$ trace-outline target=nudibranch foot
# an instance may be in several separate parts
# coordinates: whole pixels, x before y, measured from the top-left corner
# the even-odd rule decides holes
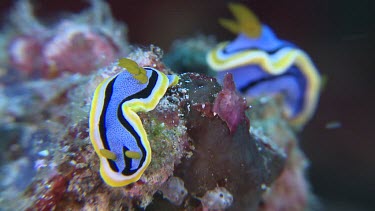
[[[168,86],[169,87],[177,85],[178,81],[179,81],[179,77],[176,75],[167,75],[169,83]]]
[[[168,87],[177,84],[179,78],[175,75],[167,75],[151,67],[139,67],[137,63],[129,59],[119,59],[118,66],[125,70],[103,81],[96,89],[92,102],[90,114],[90,138],[96,152],[100,159],[100,173],[104,181],[109,185],[115,187],[123,186],[138,181],[151,161],[151,150],[147,135],[140,118],[136,112],[147,112],[154,109],[164,95]]]

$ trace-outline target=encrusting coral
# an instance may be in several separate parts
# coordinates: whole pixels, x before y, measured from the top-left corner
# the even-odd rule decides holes
[[[218,187],[213,190],[207,191],[201,200],[202,204],[203,210],[223,210],[231,206],[231,205],[233,201],[233,197],[225,188],[221,187]]]
[[[174,177],[170,177],[166,183],[160,188],[160,190],[163,194],[164,199],[165,198],[173,204],[179,206],[181,205],[185,198],[187,194],[187,191],[185,187],[184,186],[184,181],[177,177],[172,176]]]
[[[103,30],[114,24],[104,1],[92,1],[92,8],[60,23],[75,28],[70,32],[64,30],[54,34],[31,15],[26,14],[34,30],[48,30],[39,41],[28,40],[30,35],[24,31],[16,39],[25,39],[20,56],[25,49],[38,49],[37,58],[20,58],[29,61],[37,61],[26,68],[15,65],[14,59],[8,68],[26,72],[27,80],[19,80],[17,84],[4,83],[0,88],[0,132],[3,138],[1,143],[0,206],[3,210],[217,210],[302,210],[308,207],[311,199],[308,184],[304,176],[307,161],[298,147],[296,135],[282,115],[281,104],[277,99],[264,97],[252,99],[251,107],[234,88],[232,76],[226,75],[222,86],[212,77],[197,73],[184,73],[179,75],[179,82],[170,86],[153,111],[137,113],[146,132],[152,153],[151,161],[139,180],[122,187],[111,187],[102,180],[99,173],[100,163],[89,138],[89,111],[95,89],[104,80],[124,70],[118,63],[119,56],[126,53],[126,57],[142,67],[152,67],[165,74],[172,74],[175,67],[171,66],[172,70],[162,62],[163,51],[155,45],[144,48],[135,48],[131,51],[125,40],[118,42],[124,31],[111,37],[93,33],[92,28],[98,25],[82,24],[77,29],[75,20],[89,20],[94,9],[104,15],[104,19],[96,18],[96,23],[104,23]],[[54,45],[64,55],[74,51],[79,54],[84,53],[64,44],[72,38],[81,44],[82,50],[90,55],[83,66],[76,66],[75,61],[70,59],[65,60],[53,59],[60,74],[50,75],[45,73],[39,63],[44,63],[50,59],[45,53],[48,45]],[[114,53],[98,68],[88,62],[100,57],[94,48],[88,49],[89,39],[94,38],[96,45],[111,47]],[[20,5],[29,12],[27,1],[21,1]],[[4,78],[17,73],[8,70]],[[186,70],[194,72],[194,64]],[[50,39],[44,41],[44,35]],[[59,41],[59,35],[65,39]],[[63,36],[65,32],[71,35]],[[70,68],[78,70],[72,72]]]

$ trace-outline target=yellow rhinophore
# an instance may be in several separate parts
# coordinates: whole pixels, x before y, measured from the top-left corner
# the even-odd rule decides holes
[[[261,35],[261,31],[262,29],[261,24],[256,15],[249,9],[243,5],[238,3],[230,3],[229,6],[230,11],[231,11],[235,18],[235,20],[230,20],[222,18],[219,19],[219,23],[225,28],[235,34],[241,33],[241,32],[245,34],[250,37],[255,38],[260,36]]]

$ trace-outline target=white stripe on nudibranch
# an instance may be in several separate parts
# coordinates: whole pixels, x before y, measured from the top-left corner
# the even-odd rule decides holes
[[[260,64],[268,72],[272,74],[280,74],[293,64],[297,56],[303,56],[303,52],[299,50],[288,47],[283,48],[279,50],[273,54],[268,54],[268,52],[261,50],[246,50],[238,53],[232,54],[224,54],[223,51],[226,45],[219,45],[219,46],[208,54],[208,62],[211,68],[217,71],[224,71],[238,67],[243,66],[250,64]]]

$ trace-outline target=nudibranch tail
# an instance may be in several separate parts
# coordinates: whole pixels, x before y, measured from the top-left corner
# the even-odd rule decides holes
[[[179,77],[176,75],[167,75],[169,82],[168,88],[169,87],[177,85],[178,81],[179,81]]]
[[[239,3],[230,3],[228,6],[234,17],[235,17],[236,21],[229,20],[225,19],[219,19],[219,23],[225,28],[233,33],[237,34],[239,33],[243,33],[250,37],[254,37],[255,38],[260,36],[262,28],[261,29],[261,24],[256,15],[249,9],[245,6]]]
[[[247,96],[254,97],[258,97],[264,95],[269,95],[280,94],[284,96],[284,114],[295,128],[300,128],[311,118],[316,108],[321,87],[321,79],[318,71],[309,57],[306,53],[293,44],[283,40],[278,39],[271,29],[271,28],[265,25],[259,25],[262,29],[259,37],[254,37],[245,33],[240,33],[236,39],[232,42],[223,42],[207,54],[207,62],[212,69],[218,72],[218,78],[222,79],[227,72],[231,72],[236,83],[237,89]],[[230,5],[230,10],[235,14],[248,9],[241,5]],[[237,14],[236,19],[241,19],[241,23],[245,22],[246,15],[249,22],[254,22],[253,14],[247,14],[240,17]],[[233,24],[229,21],[228,24]]]
[[[311,119],[316,109],[318,103],[322,85],[320,74],[312,62],[308,55],[303,52],[301,52],[300,56],[296,57],[295,65],[301,72],[305,78],[306,82],[306,88],[303,101],[303,108],[300,113],[289,119],[290,123],[296,127],[302,127],[307,121]]]
[[[140,118],[136,112],[147,112],[154,109],[164,95],[168,87],[178,82],[178,76],[168,76],[161,72],[153,68],[147,67],[139,67],[134,61],[127,59],[120,59],[119,66],[125,68],[125,70],[107,79],[100,83],[95,92],[92,102],[90,114],[90,138],[96,152],[100,159],[100,173],[104,181],[109,185],[115,187],[123,186],[138,181],[151,161],[151,150],[147,135]]]

